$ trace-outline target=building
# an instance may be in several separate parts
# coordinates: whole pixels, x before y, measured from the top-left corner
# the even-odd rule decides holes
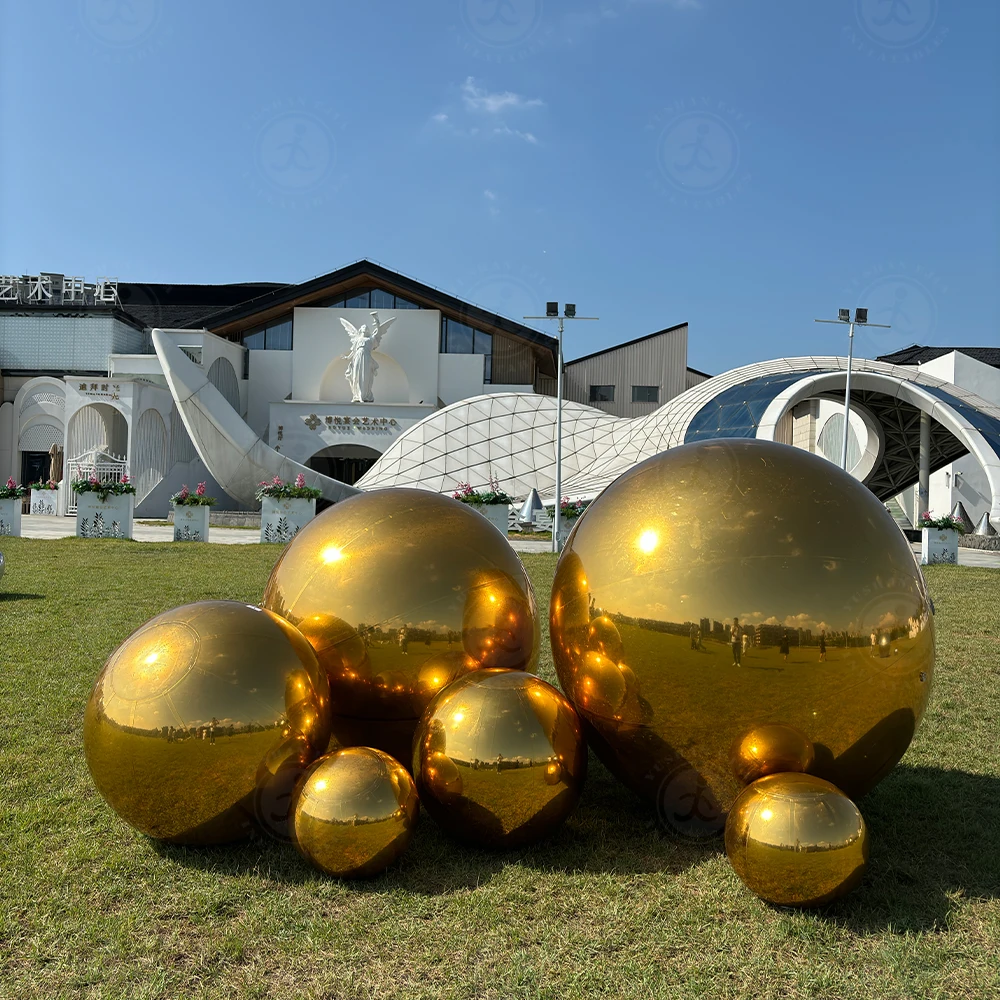
[[[357,482],[401,436],[429,416],[460,400],[514,393],[535,397],[555,393],[556,339],[366,260],[299,284],[166,285],[83,279],[54,273],[0,277],[0,474],[28,482],[49,476],[53,449],[62,449],[68,477],[96,470],[105,479],[130,474],[137,487],[139,516],[164,516],[170,495],[183,485],[205,480],[223,508],[253,506],[252,484],[221,471],[211,446],[196,439],[176,403],[152,338],[153,329],[168,331],[166,344],[176,345],[239,417],[236,435],[281,456],[289,472],[301,466],[349,486]],[[646,394],[667,400],[700,375],[686,369],[687,325],[632,342],[642,354]],[[346,375],[353,331],[373,331],[377,322],[380,333],[370,358],[377,370],[371,401],[356,399]],[[614,377],[626,380],[638,369],[628,344],[606,351],[623,370]],[[593,355],[569,366],[577,382],[602,355]],[[649,353],[658,358],[655,379],[645,358]]]

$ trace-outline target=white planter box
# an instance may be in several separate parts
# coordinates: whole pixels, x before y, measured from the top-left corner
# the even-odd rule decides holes
[[[97,538],[113,538],[132,539],[133,530],[134,494],[109,495],[103,503],[98,494],[93,492],[77,494],[76,537]]]
[[[959,531],[952,529],[922,528],[921,564],[950,563],[957,564]]]
[[[172,505],[174,524],[173,540],[177,542],[198,541],[208,541],[210,513],[212,507],[205,505]]]
[[[0,536],[21,536],[21,513],[22,499],[16,498],[0,499]]]
[[[33,515],[40,515],[55,516],[57,512],[58,490],[30,490],[30,513]]]
[[[578,519],[565,519],[561,517],[560,520],[558,535],[558,547],[561,552],[570,534]]]
[[[280,543],[285,544],[290,541],[301,528],[315,517],[316,507],[316,499],[278,499],[266,497],[262,501],[260,542],[265,543]]]
[[[476,509],[502,532],[505,536],[508,534],[509,518],[508,514],[509,510],[509,505],[505,504],[492,504],[490,505],[475,505]]]

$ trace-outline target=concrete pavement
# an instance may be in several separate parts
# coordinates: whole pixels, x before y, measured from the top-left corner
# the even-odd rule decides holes
[[[22,515],[22,537],[52,539],[75,536],[75,519],[70,517],[35,515]],[[259,531],[255,529],[228,528],[214,526],[210,528],[209,544],[255,544],[259,542]],[[971,549],[958,547],[958,565],[1000,568],[1000,552]],[[145,525],[137,521],[134,526],[134,537],[137,542],[171,542],[173,535],[172,525]],[[532,553],[551,552],[551,541],[545,540],[511,539],[511,545],[516,551]],[[912,543],[913,550],[919,557],[920,543]]]

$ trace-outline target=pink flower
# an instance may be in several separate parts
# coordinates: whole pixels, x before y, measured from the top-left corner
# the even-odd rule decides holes
[[[206,492],[206,482],[202,482],[197,485],[196,491],[196,495],[200,497],[205,496]]]
[[[184,499],[188,497],[190,492],[188,485],[184,484],[179,494],[178,494],[180,498]]]
[[[92,474],[89,478],[89,482],[93,485],[98,485],[99,481],[96,474]]]
[[[275,476],[272,481],[273,484],[279,486],[283,485],[283,481],[277,476]]]
[[[16,488],[16,483],[12,477],[9,477],[6,483],[7,488],[11,489]]]
[[[304,475],[300,473],[297,476],[295,482],[295,486],[300,489],[305,487],[306,484]]]
[[[121,482],[124,484],[128,484],[130,481],[128,474],[123,474],[122,477]]]

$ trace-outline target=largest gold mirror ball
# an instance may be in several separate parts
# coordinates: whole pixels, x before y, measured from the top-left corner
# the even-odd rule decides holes
[[[223,843],[247,837],[257,826],[285,836],[292,783],[303,767],[326,750],[329,734],[329,686],[311,647],[289,623],[265,610],[236,602],[206,601],[175,608],[156,617],[132,634],[112,653],[96,682],[85,710],[84,743],[87,761],[99,793],[128,823],[149,836],[183,844]]]
[[[586,722],[594,749],[623,781],[658,803],[662,821],[681,832],[718,833],[746,775],[733,764],[732,751],[761,726],[780,724],[804,734],[803,765],[857,799],[884,777],[906,750],[928,699],[934,655],[932,609],[922,576],[908,543],[880,501],[862,484],[827,460],[793,447],[751,439],[725,439],[680,446],[644,462],[615,481],[581,517],[558,563],[550,605],[551,641],[560,682]]]
[[[539,627],[533,591],[525,570],[503,534],[475,509],[450,498],[411,488],[367,492],[332,506],[302,529],[284,551],[267,582],[263,604],[298,627],[314,647],[330,678],[335,743],[375,746],[408,761],[415,723],[432,697],[454,679],[477,669],[499,667],[533,671],[538,657]]]

